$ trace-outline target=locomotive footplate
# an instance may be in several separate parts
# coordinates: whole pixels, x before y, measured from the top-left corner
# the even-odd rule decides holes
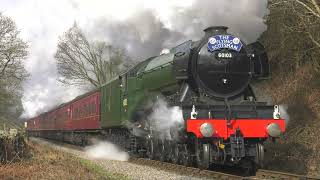
[[[238,161],[242,158],[245,157],[245,148],[244,139],[242,135],[241,134],[240,129],[237,129],[235,134],[230,136],[231,153],[231,155],[234,161]]]

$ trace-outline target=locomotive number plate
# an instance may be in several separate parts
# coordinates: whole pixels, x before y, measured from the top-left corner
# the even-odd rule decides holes
[[[221,52],[217,53],[217,58],[233,58],[233,54],[229,52]]]

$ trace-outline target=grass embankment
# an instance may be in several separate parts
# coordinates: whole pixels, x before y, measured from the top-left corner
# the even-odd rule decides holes
[[[0,166],[0,179],[125,179],[125,177],[121,175],[105,171],[103,168],[91,161],[79,158],[67,153],[52,149],[44,145],[28,142],[31,152],[33,156],[30,158],[19,162],[3,165]]]

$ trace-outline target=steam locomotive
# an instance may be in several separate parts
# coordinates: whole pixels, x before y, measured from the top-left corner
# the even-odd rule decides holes
[[[159,56],[148,58],[104,85],[98,89],[78,97],[71,101],[27,121],[27,130],[30,135],[83,144],[87,144],[92,137],[98,137],[115,143],[124,149],[135,155],[186,165],[193,165],[207,170],[211,164],[238,165],[246,167],[257,167],[262,165],[264,154],[264,148],[263,144],[267,139],[276,140],[285,130],[285,121],[281,116],[278,105],[270,105],[258,99],[251,85],[269,77],[269,65],[267,56],[263,46],[258,42],[246,45],[241,39],[227,32],[227,27],[220,26],[218,27],[210,27],[204,30],[205,34],[203,38],[198,41],[187,41],[173,48]],[[159,99],[163,99],[169,107],[179,107],[182,123],[159,130],[156,125],[160,122],[150,120],[154,105]],[[163,113],[161,118],[169,118],[167,113]],[[165,130],[167,135],[163,136]]]

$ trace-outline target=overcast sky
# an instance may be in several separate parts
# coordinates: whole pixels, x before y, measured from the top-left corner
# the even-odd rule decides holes
[[[12,17],[21,32],[21,37],[30,43],[30,54],[25,64],[26,69],[31,75],[29,79],[24,85],[23,105],[25,110],[24,115],[30,117],[47,110],[60,103],[70,100],[82,92],[78,87],[64,87],[56,81],[58,77],[54,55],[59,37],[76,22],[84,31],[90,41],[104,41],[126,48],[134,59],[140,59],[159,54],[161,49],[174,46],[188,39],[198,40],[203,34],[202,30],[207,26],[220,25],[230,26],[230,32],[232,32],[249,42],[255,41],[266,28],[262,18],[267,12],[267,4],[266,0],[152,0],[50,0],[0,0],[0,10],[4,15]]]

